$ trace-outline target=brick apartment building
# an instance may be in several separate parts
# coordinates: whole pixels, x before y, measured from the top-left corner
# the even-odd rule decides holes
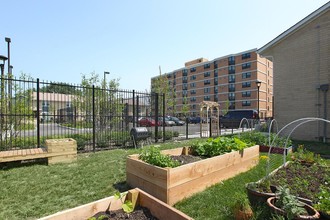
[[[272,117],[273,83],[273,73],[272,62],[264,58],[260,57],[257,53],[257,48],[239,53],[223,56],[210,61],[204,58],[201,58],[186,62],[184,67],[165,74],[162,76],[156,76],[151,79],[151,90],[155,92],[156,82],[160,77],[166,77],[169,85],[170,94],[174,94],[175,100],[172,106],[166,106],[169,109],[175,108],[176,115],[181,116],[184,105],[188,107],[190,116],[199,115],[201,101],[213,101],[219,103],[222,111],[230,110],[249,109],[258,109],[258,89],[257,82],[260,82],[259,93],[259,110],[261,118]]]

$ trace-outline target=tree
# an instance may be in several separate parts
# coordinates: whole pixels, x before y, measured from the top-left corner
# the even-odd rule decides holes
[[[41,88],[40,87],[40,92],[54,93],[65,94],[75,94],[75,87],[67,83],[59,82],[61,83],[50,83],[50,84],[45,86]]]
[[[174,87],[169,85],[169,82],[167,78],[167,75],[165,74],[162,75],[160,66],[159,69],[159,75],[157,78],[153,79],[151,92],[157,93],[161,95],[164,94],[165,94],[165,115],[170,115],[170,113],[174,116],[176,113],[176,95],[174,91]],[[159,112],[162,112],[163,106],[163,102],[160,102],[159,105]]]
[[[21,132],[28,129],[33,129],[34,125],[33,121],[34,115],[30,103],[32,103],[32,95],[33,89],[22,86],[21,81],[29,81],[33,80],[31,77],[23,73],[19,78],[19,81],[13,80],[10,84],[10,92],[6,92],[5,88],[1,92],[1,106],[0,110],[1,112],[0,135],[2,140],[7,144],[13,141],[13,137],[14,138],[18,137]],[[3,81],[4,88],[5,87],[9,86],[9,79],[4,76]]]
[[[124,106],[121,100],[122,97],[118,91],[119,83],[119,79],[113,79],[108,83],[103,80],[101,82],[99,75],[93,72],[89,75],[82,74],[82,78],[81,87],[83,88],[75,92],[75,97],[73,103],[74,107],[80,112],[85,115],[85,123],[92,123],[94,119],[97,127],[102,130],[106,128],[111,128],[120,121],[124,108]],[[93,85],[94,87],[94,98],[93,95]],[[94,113],[93,110],[93,105],[94,107]]]

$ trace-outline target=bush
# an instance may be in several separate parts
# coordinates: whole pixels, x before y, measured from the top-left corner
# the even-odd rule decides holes
[[[171,167],[171,168],[179,166],[180,164],[178,161],[172,160],[170,156],[162,154],[161,155],[160,149],[153,146],[149,147],[144,148],[138,158],[145,162],[156,166],[163,167]]]

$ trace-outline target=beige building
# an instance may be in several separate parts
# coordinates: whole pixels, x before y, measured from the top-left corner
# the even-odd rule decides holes
[[[258,110],[258,105],[261,118],[272,117],[273,77],[273,73],[272,62],[264,58],[262,58],[257,54],[256,49],[253,49],[239,53],[223,56],[210,61],[204,58],[201,58],[186,62],[184,67],[165,74],[168,82],[169,88],[175,98],[175,102],[172,102],[172,106],[167,106],[169,112],[176,112],[176,115],[180,115],[184,106],[189,109],[189,115],[199,115],[200,105],[201,101],[213,101],[219,103],[223,113],[227,110],[252,109]],[[151,78],[152,91],[155,91],[157,86],[156,83],[160,76]],[[258,90],[257,81],[260,81],[259,95],[259,106],[258,104]]]
[[[73,100],[74,102],[75,96],[73,95],[54,93],[46,93],[40,92],[39,95],[39,107],[40,117],[41,117],[43,121],[51,121],[55,119],[54,117],[57,116],[63,115],[63,117],[67,117],[68,114],[73,116],[72,107],[71,109]],[[33,92],[32,95],[32,100],[33,110],[36,114],[37,110],[37,92]]]
[[[259,54],[272,60],[274,65],[274,116],[278,123],[280,128],[295,120],[306,117],[313,117],[329,119],[330,97],[329,87],[330,79],[330,23],[330,2],[324,5],[300,21],[258,50]],[[308,122],[303,124],[293,133],[293,137],[298,139],[315,140],[322,140],[329,139],[330,135],[330,125],[320,121],[321,122]]]

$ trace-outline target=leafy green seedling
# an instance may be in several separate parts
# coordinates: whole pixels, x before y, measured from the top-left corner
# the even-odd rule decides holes
[[[114,195],[114,197],[117,201],[118,199],[120,200],[122,204],[122,208],[124,212],[128,214],[132,212],[133,212],[134,209],[133,206],[132,202],[128,200],[124,201],[124,196],[128,193],[123,193],[121,194],[120,192],[116,192]]]

